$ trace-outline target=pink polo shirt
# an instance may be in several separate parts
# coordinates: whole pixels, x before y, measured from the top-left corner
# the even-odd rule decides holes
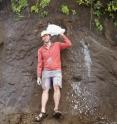
[[[65,36],[63,36],[64,40],[64,42],[60,43],[62,42],[58,42],[52,43],[49,49],[45,46],[42,46],[42,47],[38,49],[38,57],[37,72],[37,76],[40,77],[41,77],[42,73],[43,68],[44,69],[51,70],[61,70],[61,62],[60,51],[71,46],[72,45],[70,40]]]

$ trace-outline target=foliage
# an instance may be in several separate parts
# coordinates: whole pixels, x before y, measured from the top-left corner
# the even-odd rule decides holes
[[[84,5],[89,6],[91,4],[91,0],[76,0],[76,2],[80,5]]]
[[[86,6],[90,6],[92,8],[93,12],[93,14],[98,18],[94,19],[97,29],[101,31],[103,29],[103,25],[100,23],[99,18],[101,18],[103,15],[103,17],[108,15],[108,16],[112,18],[115,26],[116,26],[116,21],[115,21],[117,17],[117,0],[115,0],[107,1],[107,3],[103,3],[106,1],[102,0],[75,0],[78,4],[79,5]]]
[[[30,9],[32,13],[40,13],[41,16],[47,16],[48,12],[44,10],[45,7],[49,5],[50,1],[51,0],[37,0],[37,2],[33,5],[32,5]],[[11,0],[11,5],[13,12],[14,12],[19,15],[21,14],[24,9],[28,6],[28,0]]]
[[[31,12],[38,13],[39,11],[38,3],[34,4],[36,5],[31,6]]]
[[[115,18],[115,17],[114,13],[115,15],[117,11],[117,1],[115,0],[113,0],[108,3],[107,4],[107,8],[105,9],[108,13],[109,16],[113,18]]]
[[[117,10],[117,1],[110,1],[107,5],[107,10],[110,12],[116,12]]]
[[[50,1],[51,0],[41,0],[40,4],[40,8],[44,9],[45,7],[49,5]]]
[[[27,0],[21,0],[15,1],[17,0],[11,0],[12,4],[11,4],[13,12],[14,12],[20,15],[20,14],[24,8],[28,6],[28,4]]]
[[[98,31],[102,31],[103,29],[103,27],[99,19],[96,18],[95,21],[96,27]]]
[[[61,5],[61,12],[66,15],[69,15],[69,11],[70,11],[67,5]]]
[[[106,2],[108,3],[103,3],[103,4],[101,3],[106,1],[103,0],[75,0],[78,4],[79,5],[85,6],[85,5],[89,6],[90,4],[90,7],[92,3],[93,12],[94,10],[94,15],[98,16],[97,17],[101,16],[106,15],[108,14],[110,17],[115,18],[115,17],[117,14],[116,15],[117,11],[117,0],[113,0]]]
[[[94,5],[93,10],[94,8],[94,16],[95,14],[98,18],[99,17],[103,14],[101,10],[102,10],[103,6],[101,2],[101,1],[98,0]]]
[[[50,2],[50,0],[42,0],[40,1],[38,0],[35,5],[31,6],[31,12],[38,13],[39,13],[44,16],[47,16],[48,12],[43,9],[48,6]]]
[[[117,0],[107,0],[107,1],[105,0],[74,0],[74,2],[80,6],[85,6],[86,8],[86,6],[91,8],[91,17],[94,17],[94,21],[96,25],[96,27],[100,30],[104,29],[103,28],[102,24],[100,22],[101,17],[106,17],[104,16],[108,17],[107,16],[113,19],[113,22],[116,27],[117,23]],[[42,16],[43,17],[47,16],[48,14],[47,8],[45,7],[49,6],[49,4],[51,0],[36,0],[35,4],[30,7],[31,13],[36,13]],[[11,0],[11,3],[13,12],[17,13],[19,15],[21,14],[23,10],[27,7],[29,7],[28,4],[29,3],[31,3],[27,0]],[[66,4],[64,4],[59,7],[61,7],[60,10],[63,14],[68,15],[73,14],[71,15],[76,15],[77,13],[77,9],[76,11],[73,7],[72,9]],[[4,0],[0,0],[1,3]],[[106,1],[106,3],[104,2]],[[92,16],[93,15],[95,16]]]
[[[41,17],[46,17],[48,14],[49,13],[45,10],[40,13]]]
[[[72,9],[71,12],[72,10],[72,15],[74,15],[79,14],[75,11],[77,10]]]

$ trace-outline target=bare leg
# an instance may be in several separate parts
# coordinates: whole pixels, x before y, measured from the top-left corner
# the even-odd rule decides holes
[[[47,117],[46,110],[46,105],[48,100],[49,92],[48,94],[49,90],[50,89],[45,89],[47,90],[43,90],[41,102],[41,111],[39,115],[35,117],[35,121],[39,122],[43,120],[43,119]]]
[[[58,110],[60,98],[61,97],[60,88],[60,87],[56,85],[55,87],[54,85],[54,101],[55,105],[54,110]]]
[[[47,90],[43,90],[42,97],[41,101],[42,99],[41,104],[41,112],[44,112],[45,114],[46,110],[46,105],[48,100],[49,92],[48,94],[49,90],[50,89],[45,89]]]

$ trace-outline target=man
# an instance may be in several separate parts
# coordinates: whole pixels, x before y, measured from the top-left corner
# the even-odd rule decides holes
[[[38,58],[37,73],[38,79],[37,77],[37,82],[39,85],[41,84],[43,90],[41,102],[41,113],[36,117],[36,121],[40,121],[46,117],[47,117],[46,110],[46,106],[48,99],[49,94],[49,90],[51,86],[51,82],[53,82],[54,95],[53,95],[55,107],[54,105],[54,111],[53,116],[55,116],[56,117],[61,115],[61,113],[58,108],[59,107],[59,103],[61,94],[60,92],[60,88],[62,88],[62,78],[61,65],[61,61],[60,54],[61,50],[62,50],[71,46],[71,41],[63,34],[59,34],[63,37],[64,41],[65,42],[58,42],[52,43],[50,39],[51,39],[51,35],[45,30],[41,32],[41,37],[44,44],[41,48],[38,49]]]

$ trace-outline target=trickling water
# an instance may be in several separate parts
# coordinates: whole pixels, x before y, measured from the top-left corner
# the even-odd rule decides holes
[[[73,102],[72,100],[73,107],[72,105],[73,111],[76,110],[74,111],[79,111],[80,112],[81,111],[79,107],[79,101],[77,100],[77,96],[80,97],[81,95],[81,91],[82,93],[80,86],[81,82],[75,82],[72,84],[71,85],[75,94],[72,94]]]
[[[90,107],[90,105],[88,105],[86,98],[83,96],[85,95],[81,87],[81,85],[82,81],[78,81],[76,82],[75,82],[72,84],[71,85],[75,94],[75,95],[72,94],[73,101],[72,102],[74,111],[76,110],[80,112],[78,113],[82,113],[83,111],[87,111],[85,112],[89,111]],[[85,80],[87,80],[91,77],[91,66],[92,62],[89,49],[87,43],[86,45],[84,41],[83,38],[80,42],[82,46],[82,52],[83,56],[84,64],[83,64],[85,68],[84,72],[84,76]],[[87,92],[87,96],[88,94],[90,97],[90,93],[87,91],[86,90],[85,93]],[[74,97],[76,96],[77,98]],[[77,100],[79,99],[80,101]],[[88,76],[88,79],[87,78]]]
[[[89,49],[87,45],[85,43],[83,39],[79,42],[82,44],[82,51],[84,55],[84,60],[87,73],[88,78],[92,77],[91,76],[91,66],[92,62]]]
[[[73,91],[76,93],[74,94],[80,95],[81,93],[81,87],[80,89],[81,82],[76,82],[78,83],[73,83],[72,85]]]

